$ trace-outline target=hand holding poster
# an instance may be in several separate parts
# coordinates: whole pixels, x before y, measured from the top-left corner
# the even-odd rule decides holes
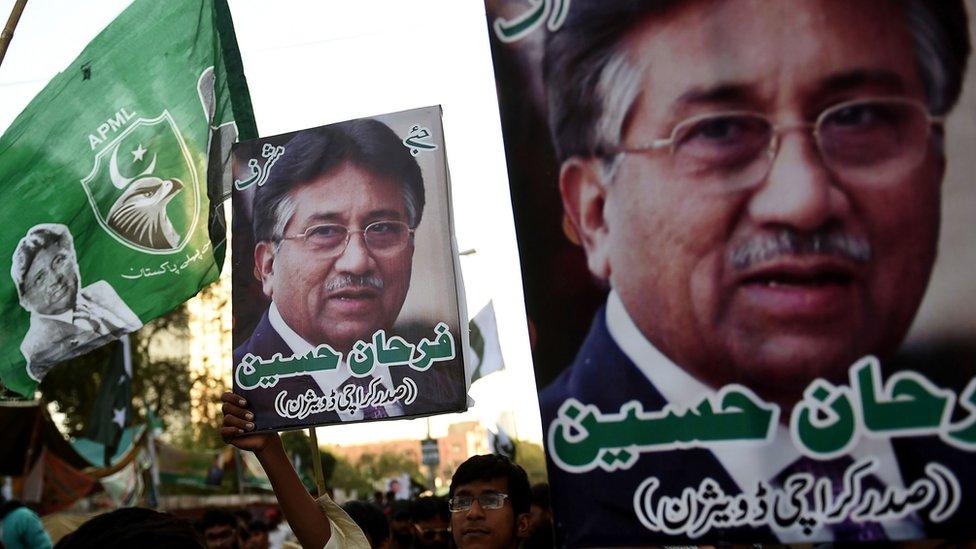
[[[242,143],[235,147],[234,218],[233,228],[234,390],[248,400],[257,430],[276,430],[315,425],[459,411],[466,408],[461,300],[450,210],[449,189],[439,107],[433,107],[355,120]]]
[[[640,546],[652,544],[860,541],[974,536],[976,472],[976,370],[972,367],[973,283],[957,274],[972,271],[971,214],[963,223],[965,237],[947,241],[938,262],[956,267],[955,276],[933,276],[943,211],[959,210],[941,196],[944,186],[973,204],[971,127],[974,92],[966,75],[972,20],[963,1],[811,1],[487,0],[529,317],[538,339],[534,350],[557,535],[563,546]],[[943,297],[935,313],[967,321],[902,345],[926,295]]]

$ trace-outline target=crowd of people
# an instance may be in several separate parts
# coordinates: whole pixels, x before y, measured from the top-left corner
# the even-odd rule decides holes
[[[254,416],[243,397],[229,392],[222,396],[223,423],[220,431],[224,440],[242,450],[254,452],[268,476],[286,518],[299,542],[305,547],[438,548],[445,547],[476,548],[552,547],[552,528],[547,485],[531,487],[525,470],[504,456],[490,454],[471,457],[455,469],[447,498],[422,497],[410,502],[400,502],[388,498],[383,508],[373,502],[352,502],[341,508],[327,495],[315,499],[306,491],[285,452],[279,435],[274,432],[254,433]]]
[[[227,442],[241,449],[254,452],[267,472],[280,507],[266,510],[257,518],[247,509],[209,509],[196,521],[146,508],[123,508],[94,517],[54,544],[55,549],[129,548],[277,549],[295,547],[377,549],[421,549],[474,548],[529,549],[553,547],[553,522],[551,518],[548,484],[531,485],[524,469],[504,456],[491,454],[472,456],[455,470],[447,497],[425,495],[409,500],[397,500],[393,494],[375,494],[372,501],[356,500],[337,505],[328,494],[314,499],[302,484],[284,450],[278,433],[248,434],[254,428],[245,401],[231,392],[224,394],[222,434]],[[0,504],[0,549],[51,547],[51,542],[36,514],[13,501]]]

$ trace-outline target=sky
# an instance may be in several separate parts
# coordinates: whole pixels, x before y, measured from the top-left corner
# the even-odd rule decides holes
[[[476,382],[470,392],[476,403],[470,412],[433,417],[429,423],[433,437],[444,436],[448,424],[475,418],[490,427],[501,412],[514,411],[516,437],[537,442],[542,438],[525,318],[520,274],[483,3],[477,0],[356,0],[351,2],[298,0],[263,2],[255,0],[229,0],[260,136],[272,135],[359,117],[437,104],[442,105],[446,145],[451,176],[456,238],[459,249],[477,251],[461,258],[468,312],[472,316],[490,300],[494,303],[506,369]],[[127,0],[29,0],[0,71],[0,131],[4,130],[52,76],[67,66],[97,33],[131,2]],[[350,444],[427,436],[428,420],[420,419],[320,428],[319,441],[324,444]],[[0,16],[4,22],[15,0],[0,0]]]

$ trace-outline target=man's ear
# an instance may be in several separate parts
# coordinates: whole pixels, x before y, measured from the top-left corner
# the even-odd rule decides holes
[[[600,160],[574,157],[565,161],[560,170],[559,186],[565,212],[586,253],[588,266],[594,276],[602,280],[609,280],[610,275],[608,230],[604,213],[606,201],[606,188],[600,168]]]
[[[275,243],[268,241],[262,241],[257,243],[254,250],[254,260],[255,266],[254,273],[256,278],[261,281],[263,293],[269,298],[273,297],[272,293],[274,274],[274,264],[276,249]]]
[[[520,539],[525,539],[529,537],[530,533],[530,513],[522,513],[517,516],[516,521],[516,537]]]

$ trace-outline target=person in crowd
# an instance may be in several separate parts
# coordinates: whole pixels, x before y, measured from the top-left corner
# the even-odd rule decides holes
[[[543,482],[532,485],[531,490],[531,501],[529,515],[529,535],[521,544],[521,549],[548,549],[554,546],[553,524],[550,506],[550,495],[548,483]]]
[[[285,451],[278,432],[249,433],[254,430],[253,413],[248,410],[248,401],[232,392],[225,392],[222,396],[223,421],[220,430],[223,441],[240,449],[253,452],[268,476],[275,494],[287,520],[302,547],[338,549],[350,547],[369,547],[369,542],[361,528],[326,494],[315,500],[306,490]]]
[[[515,549],[518,545],[519,539],[528,536],[531,495],[529,480],[524,469],[503,456],[491,454],[473,456],[461,464],[456,470],[452,478],[449,494],[449,506],[451,513],[451,530],[455,545],[460,549]]]
[[[340,506],[363,531],[369,543],[370,549],[388,549],[390,542],[390,529],[385,515],[380,507],[370,502],[362,501],[351,501]]]
[[[411,518],[414,530],[414,548],[421,549],[445,549],[449,547],[451,538],[450,529],[450,523],[451,515],[447,501],[443,498],[434,496],[425,496],[413,501],[410,508]]]
[[[208,509],[200,520],[200,528],[202,532],[208,549],[239,549],[243,547],[238,517],[226,509]]]
[[[406,501],[390,501],[388,504],[388,518],[391,534],[390,545],[390,549],[407,549],[412,548],[414,543],[415,531],[411,518],[410,507],[410,503]]]
[[[208,547],[201,536],[189,521],[171,514],[144,508],[133,507],[118,509],[95,517],[82,524],[78,529],[61,539],[55,547],[61,549],[201,549]],[[33,548],[46,547],[39,543],[22,546]],[[18,545],[5,545],[5,548],[22,547]]]
[[[260,520],[251,520],[248,525],[248,529],[250,536],[245,545],[245,549],[270,549],[269,534],[269,528],[268,524]]]
[[[0,547],[7,549],[46,549],[52,547],[52,542],[39,517],[36,513],[16,500],[4,500],[0,494]]]

